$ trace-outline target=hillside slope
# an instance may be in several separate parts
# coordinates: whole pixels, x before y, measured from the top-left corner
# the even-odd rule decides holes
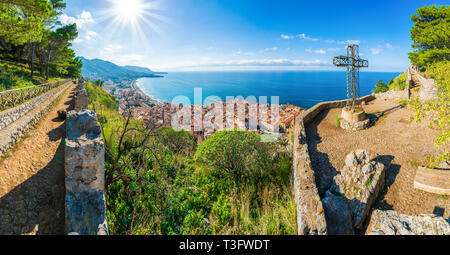
[[[83,64],[82,72],[83,76],[91,80],[100,79],[104,80],[129,79],[135,79],[143,77],[160,77],[152,71],[150,69],[146,68],[131,66],[122,67],[108,61],[96,59],[89,60],[83,57],[81,57]]]

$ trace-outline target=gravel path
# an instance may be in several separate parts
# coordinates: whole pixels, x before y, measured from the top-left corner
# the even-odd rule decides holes
[[[396,108],[397,102],[376,99],[364,107],[367,113],[373,113],[392,109],[375,126],[359,132],[349,133],[336,126],[336,115],[340,114],[341,109],[333,109],[320,113],[306,128],[309,148],[313,167],[316,173],[316,179],[320,193],[325,192],[331,184],[333,178],[345,165],[345,156],[355,149],[365,149],[376,155],[386,163],[390,162],[391,166],[387,173],[387,188],[380,204],[380,209],[394,209],[400,213],[409,215],[434,213],[449,219],[450,215],[450,198],[448,198],[414,189],[413,183],[417,166],[426,164],[425,157],[431,155],[437,155],[443,148],[439,149],[434,146],[434,138],[439,134],[439,130],[430,129],[427,122],[420,124],[409,121],[409,117],[413,115],[412,111],[401,108]]]
[[[5,159],[0,159],[0,234],[64,234],[64,152],[63,141],[65,134],[65,122],[57,118],[57,110],[67,110],[73,106],[71,92],[73,85],[63,97],[57,106],[52,107],[48,113],[41,119],[37,128],[29,131],[28,136],[17,144],[8,152],[10,156]]]

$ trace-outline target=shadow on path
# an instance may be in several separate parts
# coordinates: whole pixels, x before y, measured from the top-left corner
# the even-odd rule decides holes
[[[64,234],[64,195],[65,191],[64,182],[64,148],[62,142],[56,153],[50,162],[33,176],[12,190],[7,194],[0,198],[0,235],[14,235],[31,233],[48,235],[49,234]],[[63,125],[57,128],[62,129]]]
[[[317,129],[317,128],[320,123],[328,114],[330,110],[324,110],[314,118],[311,122],[306,125],[306,130],[308,146],[312,167],[315,174],[316,184],[320,195],[322,198],[325,193],[332,185],[334,176],[338,173],[334,166],[330,162],[328,154],[318,151],[317,147],[322,141]]]

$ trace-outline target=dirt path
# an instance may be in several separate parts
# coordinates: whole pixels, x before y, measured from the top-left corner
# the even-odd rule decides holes
[[[414,189],[413,183],[417,166],[426,164],[425,157],[438,154],[443,148],[439,149],[434,146],[435,137],[441,132],[429,128],[427,123],[418,124],[409,121],[409,117],[413,115],[412,111],[401,108],[396,108],[396,102],[377,99],[364,107],[367,113],[373,113],[392,109],[375,126],[359,132],[349,133],[336,126],[336,115],[340,114],[341,109],[333,109],[323,112],[311,123],[306,127],[309,147],[313,166],[316,172],[316,178],[320,192],[324,192],[331,185],[332,179],[344,166],[345,156],[353,150],[360,149],[369,150],[373,155],[378,154],[383,161],[392,163],[387,172],[387,189],[380,207],[384,209],[393,209],[403,214],[413,215],[418,214],[435,214],[450,218],[450,199],[437,195]]]
[[[58,119],[57,110],[70,110],[73,106],[71,91],[73,90],[73,86],[65,92],[57,106],[52,107],[48,113],[41,119],[37,127],[29,131],[27,136],[8,152],[10,156],[5,159],[0,159],[0,234],[64,234],[64,150],[63,141],[65,137],[65,122]]]

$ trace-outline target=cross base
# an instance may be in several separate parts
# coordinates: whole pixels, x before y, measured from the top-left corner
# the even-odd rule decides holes
[[[351,131],[359,131],[367,128],[370,124],[370,120],[366,118],[366,114],[364,110],[364,109],[361,108],[363,107],[352,110],[351,108],[345,108],[342,110],[340,123],[341,123],[340,127],[343,129]]]

